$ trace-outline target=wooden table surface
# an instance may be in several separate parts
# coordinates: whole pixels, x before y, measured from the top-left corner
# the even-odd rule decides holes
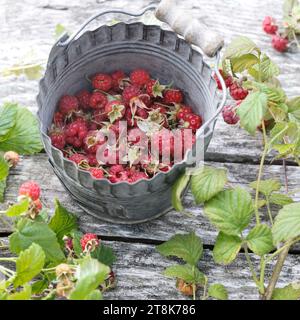
[[[71,199],[54,174],[49,164],[45,152],[31,157],[23,157],[17,168],[11,171],[5,196],[6,202],[0,207],[5,208],[9,201],[14,201],[20,184],[29,179],[36,180],[42,187],[42,200],[46,207],[52,207],[55,196],[78,217],[82,232],[95,232],[115,249],[118,259],[114,267],[118,281],[117,288],[107,293],[105,298],[112,299],[169,299],[184,298],[175,290],[175,281],[164,277],[161,271],[171,263],[155,251],[155,245],[170,238],[174,234],[195,230],[204,242],[205,252],[200,267],[209,277],[211,283],[218,282],[224,284],[228,290],[230,299],[257,299],[258,295],[251,278],[243,253],[239,254],[237,260],[232,264],[226,267],[214,264],[212,257],[213,244],[217,233],[204,216],[201,207],[195,207],[190,193],[185,197],[184,204],[194,215],[190,217],[173,211],[158,220],[137,225],[117,225],[99,221],[85,214]],[[63,24],[68,30],[73,31],[87,18],[96,12],[105,8],[119,7],[131,10],[136,10],[150,3],[150,0],[87,0],[83,1],[77,0],[60,1],[56,0],[16,0],[12,2],[8,0],[1,0],[0,14],[1,28],[0,68],[16,65],[27,55],[34,57],[39,61],[46,61],[50,50],[55,40],[53,35],[56,24]],[[282,0],[251,0],[247,1],[229,0],[190,0],[183,3],[193,9],[193,14],[205,21],[210,28],[217,31],[223,35],[227,44],[235,35],[248,35],[281,66],[280,80],[288,95],[292,97],[300,94],[300,54],[280,54],[271,49],[269,37],[261,31],[261,22],[265,15],[271,15],[280,19]],[[245,187],[256,178],[261,147],[261,135],[251,137],[238,127],[227,125],[219,118],[206,158],[208,165],[227,168],[229,172],[229,180],[232,185],[240,184]],[[29,107],[35,113],[37,109],[35,98],[38,91],[38,81],[27,79],[23,76],[17,77],[0,77],[0,101],[14,101]],[[300,279],[300,252],[297,248],[289,254],[278,285]],[[289,191],[300,187],[300,168],[289,163],[287,170]],[[269,163],[264,171],[264,177],[277,178],[284,182],[282,163]],[[11,228],[0,224],[0,235],[3,240],[10,234]],[[109,17],[91,25],[94,27],[113,18]],[[294,198],[299,201],[300,192]]]

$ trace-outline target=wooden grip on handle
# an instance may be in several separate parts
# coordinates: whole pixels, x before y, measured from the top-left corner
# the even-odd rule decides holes
[[[155,13],[156,17],[161,21],[167,23],[175,32],[184,37],[186,41],[199,47],[208,57],[213,57],[220,48],[224,45],[224,41],[222,37],[215,32],[208,29],[206,25],[194,18],[193,19],[180,8],[176,5],[176,0],[162,0],[158,6]]]

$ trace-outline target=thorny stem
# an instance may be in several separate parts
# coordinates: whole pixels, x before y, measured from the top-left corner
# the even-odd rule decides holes
[[[265,290],[264,284],[265,272],[266,262],[264,256],[261,257],[260,266],[260,285],[259,290],[260,294],[264,294]]]
[[[17,257],[0,257],[0,261],[2,261],[15,262],[17,259]]]
[[[207,288],[208,280],[207,276],[203,276],[205,277],[204,287],[203,290],[203,294],[201,300],[206,300],[207,298]]]
[[[245,252],[245,256],[250,270],[254,281],[258,288],[260,288],[260,283],[258,279],[255,271],[251,260],[249,254],[247,246],[247,244],[244,244],[243,247]]]
[[[264,142],[264,148],[261,159],[260,163],[259,170],[256,187],[255,200],[255,208],[256,224],[259,225],[260,225],[260,220],[258,208],[259,192],[259,186],[262,175],[262,172],[265,159],[266,155],[268,151],[268,147],[266,133],[264,121],[261,122],[263,132]]]

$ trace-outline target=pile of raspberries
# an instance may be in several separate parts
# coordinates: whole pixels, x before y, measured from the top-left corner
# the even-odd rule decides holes
[[[65,157],[77,164],[80,168],[89,171],[92,177],[96,179],[108,179],[113,183],[124,181],[133,183],[141,179],[149,179],[160,171],[167,172],[174,163],[174,142],[168,133],[176,131],[181,133],[183,140],[184,130],[189,129],[192,133],[192,145],[195,141],[195,134],[202,124],[202,118],[193,112],[193,108],[184,104],[184,95],[182,91],[169,85],[162,85],[157,79],[153,79],[145,69],[135,69],[127,76],[123,71],[119,70],[110,74],[98,73],[91,77],[91,90],[84,89],[74,95],[65,95],[60,98],[53,119],[53,123],[48,133],[53,146],[61,150]],[[113,131],[118,138],[120,134],[120,121],[126,121],[128,136],[139,136],[139,133],[149,135],[157,135],[160,155],[164,144],[162,140],[169,139],[170,159],[169,163],[163,163],[161,159],[153,161],[150,150],[146,160],[134,163],[134,145],[140,141],[131,139],[127,146],[131,151],[129,159],[124,165],[118,161],[118,150],[124,147],[123,143],[117,139],[116,145],[112,146],[117,152],[117,160],[114,164],[99,162],[96,156],[98,149],[108,140],[99,138],[99,132]]]

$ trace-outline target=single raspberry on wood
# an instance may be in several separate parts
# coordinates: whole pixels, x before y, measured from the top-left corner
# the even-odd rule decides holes
[[[77,98],[74,96],[69,95],[65,95],[59,100],[58,107],[61,114],[65,116],[69,116],[71,114],[76,111],[78,111],[79,106],[79,102]]]
[[[289,41],[288,40],[287,38],[284,38],[277,35],[274,35],[272,38],[272,44],[273,48],[280,52],[285,52],[287,50]]]
[[[263,25],[263,30],[268,34],[276,34],[276,33],[278,29],[278,25],[276,23],[275,19],[269,16],[267,16],[264,18]]]
[[[100,109],[104,108],[108,101],[106,95],[100,92],[94,92],[90,97],[89,104],[91,108],[96,109]]]
[[[143,86],[144,85],[150,80],[150,76],[148,72],[146,70],[142,69],[137,69],[133,71],[132,71],[130,75],[130,79],[132,84],[139,86]]]
[[[83,236],[80,240],[81,246],[83,251],[86,252],[90,252],[94,250],[95,248],[99,246],[100,242],[96,234],[88,233],[84,235]]]
[[[164,92],[164,96],[163,101],[167,104],[171,104],[176,103],[178,104],[182,102],[183,100],[183,95],[181,91],[182,90],[176,89],[166,89]]]
[[[112,88],[113,82],[112,78],[111,76],[107,74],[102,74],[100,73],[93,76],[91,82],[92,80],[92,85],[94,89],[96,89],[101,90],[106,92],[110,90]]]
[[[235,82],[229,87],[231,97],[235,100],[242,100],[246,98],[248,94],[248,90],[243,88],[239,84]]]
[[[19,195],[27,196],[31,198],[34,201],[40,198],[40,187],[36,182],[32,181],[27,181],[20,186],[19,191]]]

